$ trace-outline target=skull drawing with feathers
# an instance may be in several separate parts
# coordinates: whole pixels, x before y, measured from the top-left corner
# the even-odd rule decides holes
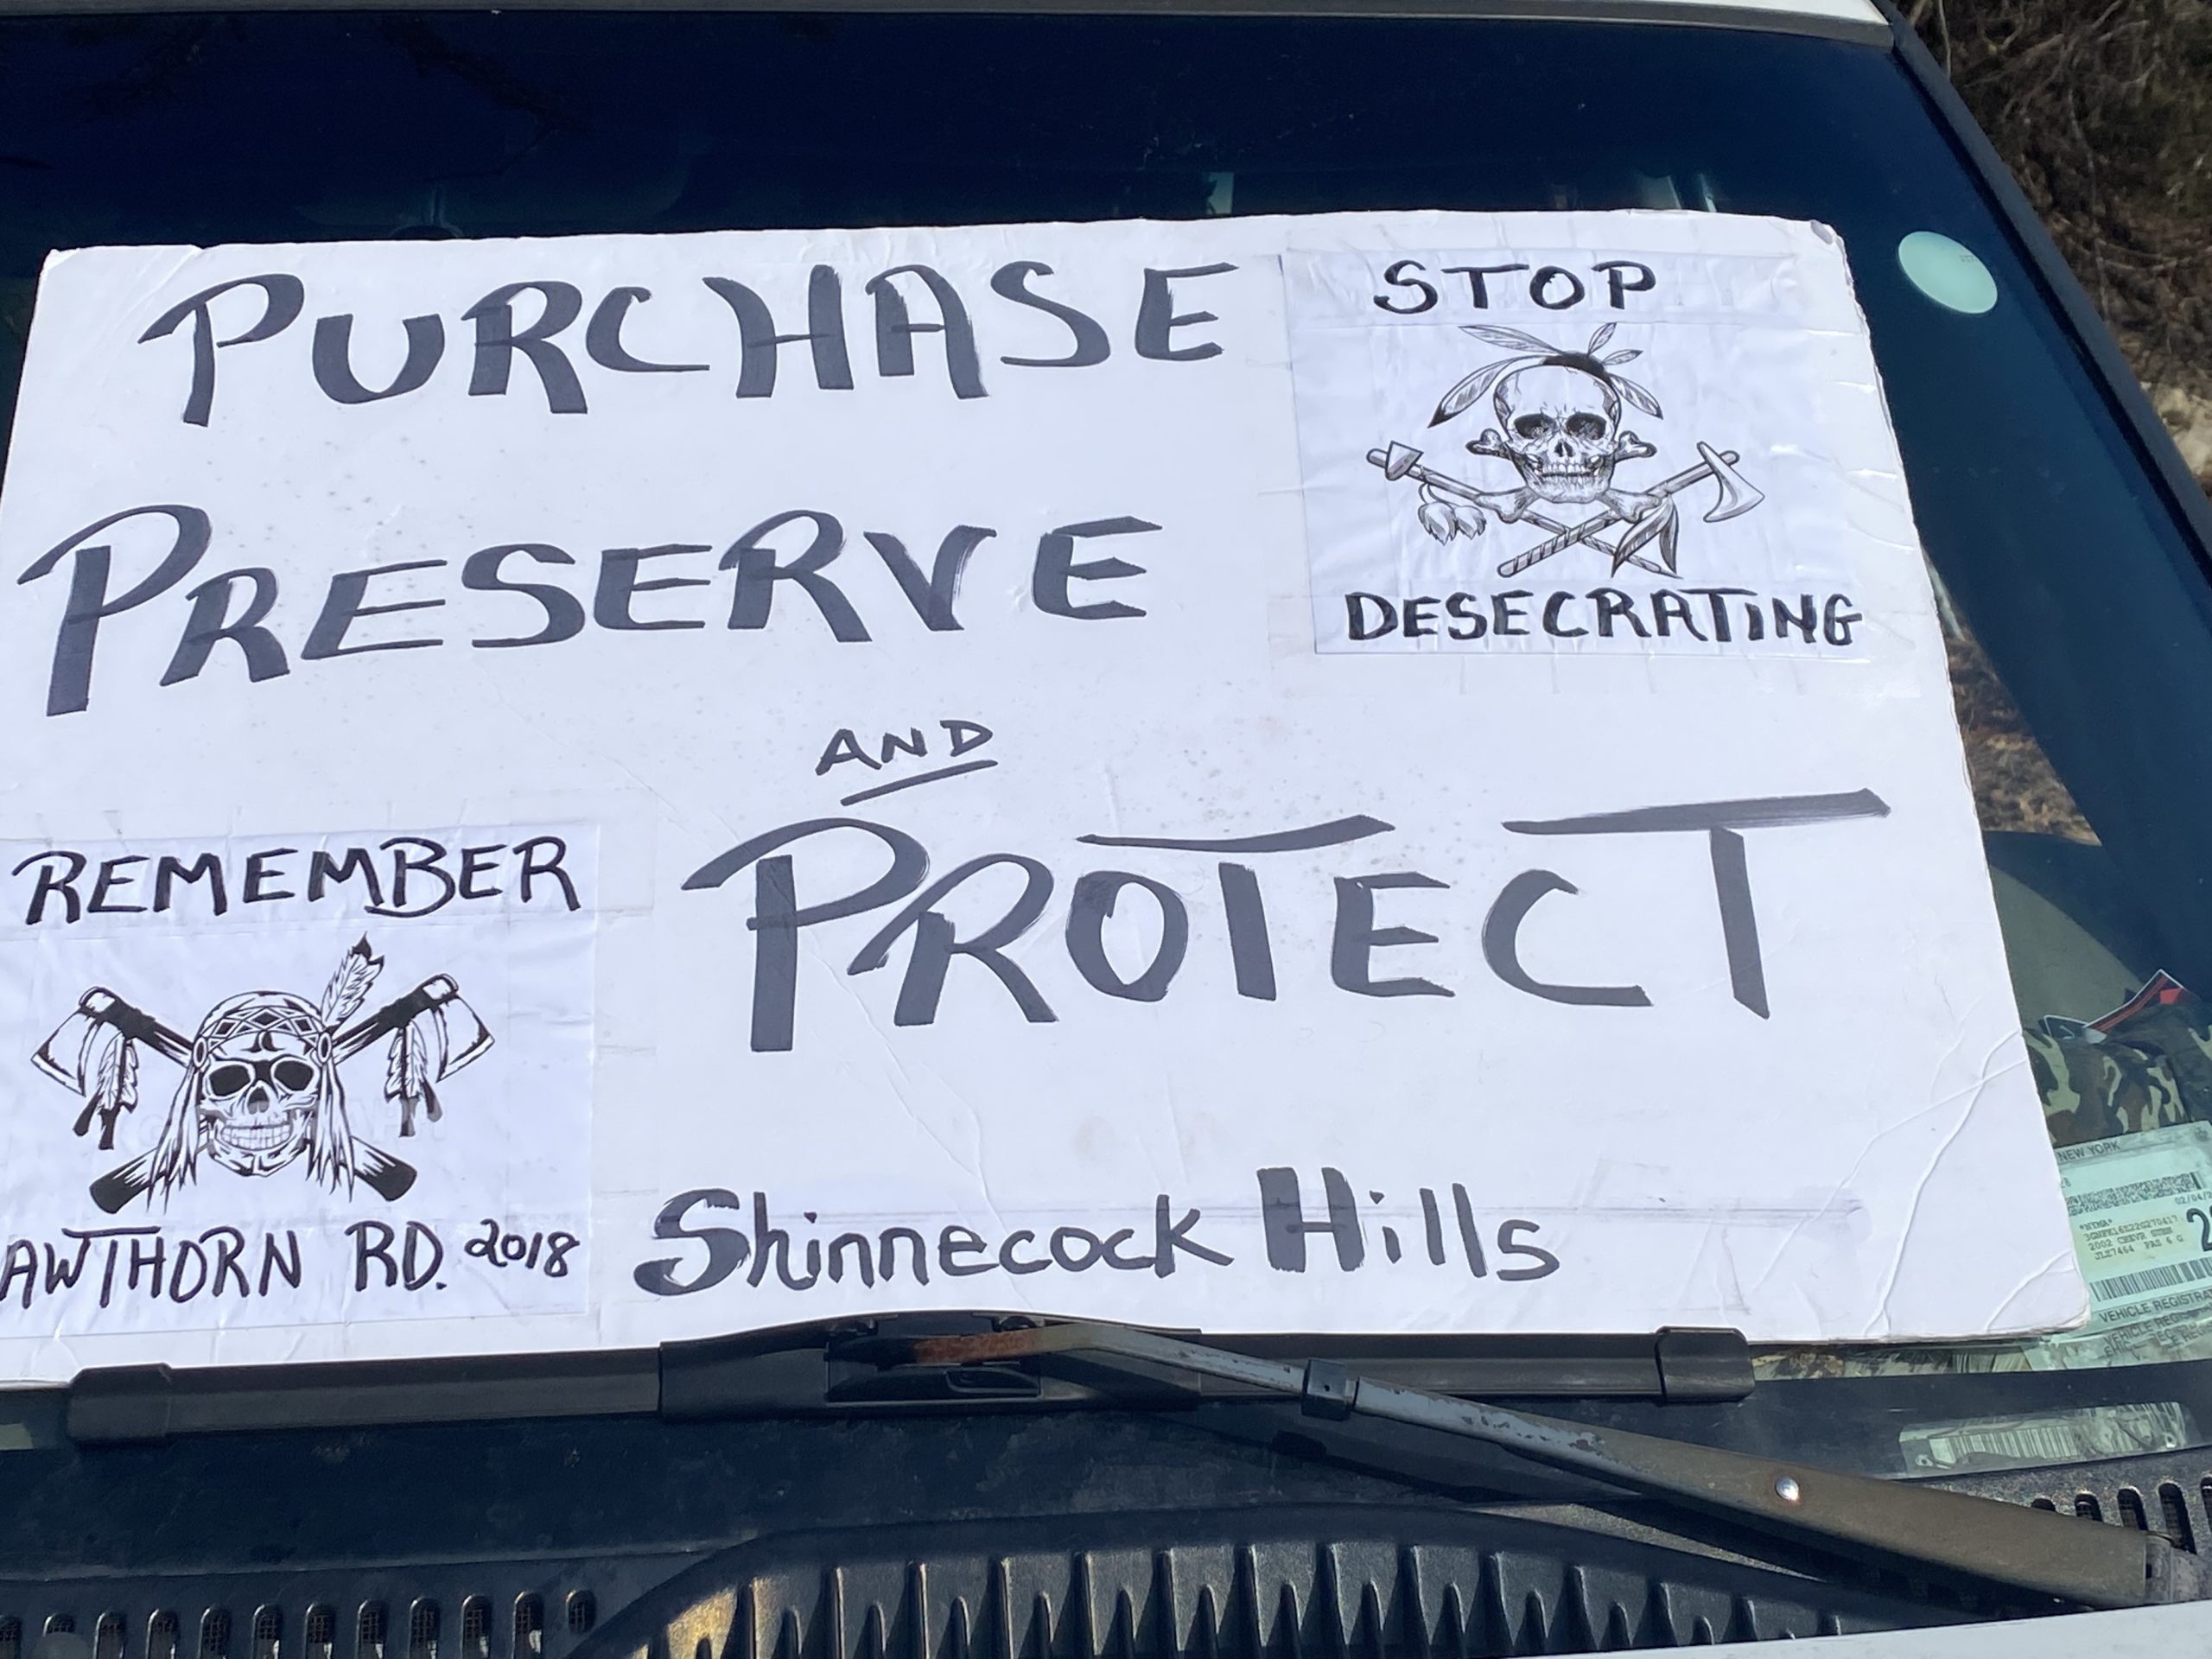
[[[309,1151],[309,1140],[321,1120],[343,1109],[331,1048],[331,1031],[315,1006],[289,993],[258,991],[231,997],[208,1013],[192,1044],[192,1062],[185,1083],[202,1149],[213,1161],[241,1175],[269,1175]]]
[[[1615,483],[1615,469],[1624,462],[1653,456],[1657,451],[1622,423],[1624,404],[1657,419],[1662,409],[1649,391],[1617,371],[1642,354],[1634,348],[1605,352],[1616,326],[1607,322],[1579,351],[1560,348],[1520,329],[1499,325],[1463,325],[1463,332],[1513,353],[1470,372],[1445,393],[1431,419],[1432,427],[1466,411],[1487,393],[1498,423],[1465,445],[1469,453],[1510,461],[1521,476],[1521,487],[1508,491],[1458,491],[1452,499],[1425,485],[1421,522],[1439,540],[1482,532],[1484,509],[1508,523],[1543,518],[1542,506],[1599,505],[1626,529],[1611,550],[1618,568],[1650,544],[1669,573],[1674,569],[1678,518],[1670,496],[1623,489]]]
[[[39,1071],[72,1091],[81,1103],[74,1133],[85,1136],[97,1123],[101,1149],[113,1148],[118,1122],[139,1103],[139,1052],[142,1046],[175,1065],[182,1074],[152,1147],[92,1183],[92,1197],[110,1214],[135,1199],[164,1200],[196,1179],[202,1160],[242,1177],[268,1177],[299,1163],[319,1186],[350,1195],[358,1179],[390,1202],[406,1193],[417,1176],[415,1167],[356,1133],[340,1071],[347,1061],[375,1045],[386,1045],[383,1096],[397,1115],[399,1137],[414,1136],[418,1115],[435,1122],[443,1113],[438,1087],[486,1052],[494,1039],[448,975],[435,975],[396,999],[371,1008],[366,1000],[385,964],[364,938],[343,954],[319,1001],[285,991],[258,989],[232,995],[209,1010],[190,1038],[105,987],[92,986],[32,1058]]]
[[[1460,331],[1510,354],[1478,366],[1446,390],[1428,421],[1433,429],[1487,400],[1499,423],[1464,445],[1469,453],[1511,463],[1520,480],[1513,488],[1492,489],[1449,474],[1427,462],[1421,448],[1398,441],[1368,450],[1367,460],[1393,482],[1411,481],[1419,486],[1418,524],[1438,543],[1484,536],[1491,518],[1546,531],[1545,538],[1514,551],[1496,567],[1500,578],[1511,578],[1572,548],[1586,546],[1610,559],[1615,574],[1629,564],[1662,577],[1675,576],[1680,522],[1675,497],[1694,485],[1710,481],[1718,498],[1703,518],[1719,524],[1758,506],[1763,495],[1737,469],[1738,452],[1698,442],[1699,464],[1658,480],[1648,490],[1624,488],[1616,480],[1619,467],[1658,453],[1623,423],[1625,409],[1657,419],[1662,412],[1652,393],[1620,371],[1643,353],[1635,348],[1608,350],[1617,325],[1606,322],[1580,350],[1561,349],[1518,328],[1496,324],[1459,325]]]

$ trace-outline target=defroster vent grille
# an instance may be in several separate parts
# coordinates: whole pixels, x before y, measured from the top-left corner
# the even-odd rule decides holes
[[[1955,1605],[1808,1580],[1634,1541],[1455,1508],[1363,1505],[1031,1518],[775,1535],[718,1552],[344,1571],[326,1567],[188,1577],[0,1583],[0,1659],[1494,1659],[1848,1633],[1952,1622],[1964,1616]]]
[[[1960,1612],[1532,1523],[1452,1510],[1367,1510],[1090,1518],[1085,1548],[1066,1549],[1070,1522],[1058,1520],[766,1539],[723,1553],[610,1618],[588,1650],[598,1659],[1485,1659],[1839,1634],[1951,1622]],[[1018,1531],[1035,1546],[1008,1548]]]

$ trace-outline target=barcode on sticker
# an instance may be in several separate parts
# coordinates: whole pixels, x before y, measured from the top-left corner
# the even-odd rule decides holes
[[[1987,1429],[1929,1437],[1925,1444],[1937,1464],[1950,1465],[1973,1456],[1988,1456],[2034,1463],[2072,1461],[2084,1452],[2080,1435],[2072,1427],[2048,1425],[2029,1425],[2006,1429]]]
[[[2066,1201],[2069,1217],[2167,1197],[2187,1196],[2204,1190],[2205,1182],[2196,1172],[2182,1172],[2069,1196]]]
[[[1974,1420],[1916,1425],[1899,1433],[1899,1446],[1907,1471],[1980,1470],[2072,1463],[2090,1459],[2174,1450],[2192,1442],[2193,1428],[2186,1412],[2177,1402],[2145,1402],[2066,1412],[2030,1418]]]
[[[2212,1280],[2212,1257],[2200,1257],[2090,1281],[2091,1294],[2100,1301],[2124,1298],[2194,1281]]]

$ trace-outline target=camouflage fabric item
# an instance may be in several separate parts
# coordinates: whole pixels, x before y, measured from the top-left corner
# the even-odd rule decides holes
[[[2089,1022],[2050,1016],[2023,1033],[2053,1146],[2067,1146],[2194,1121],[2212,1122],[2212,1007],[2162,971],[2123,1007]]]

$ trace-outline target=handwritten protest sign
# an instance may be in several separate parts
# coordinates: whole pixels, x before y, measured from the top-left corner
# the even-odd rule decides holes
[[[0,505],[0,709],[10,786],[0,811],[0,1370],[38,1377],[121,1361],[229,1362],[631,1344],[832,1315],[981,1306],[1230,1331],[1629,1330],[1700,1323],[1788,1340],[1960,1337],[2064,1326],[2083,1311],[2056,1175],[2017,1034],[1925,572],[1843,250],[1819,226],[1700,214],[1448,215],[67,252],[43,276]]]

